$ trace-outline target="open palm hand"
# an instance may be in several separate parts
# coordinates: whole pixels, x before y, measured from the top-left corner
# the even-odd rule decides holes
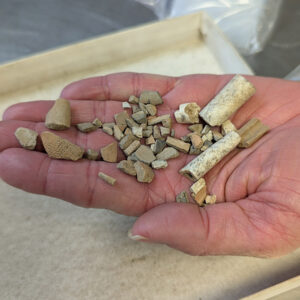
[[[192,183],[177,172],[194,157],[181,153],[177,159],[170,160],[168,168],[155,171],[155,178],[151,184],[139,184],[135,178],[127,175],[118,170],[115,164],[99,161],[91,161],[83,160],[75,162],[50,159],[46,154],[40,151],[30,151],[22,149],[13,134],[18,127],[26,127],[41,132],[48,129],[44,126],[45,116],[54,101],[39,101],[17,104],[7,109],[0,124],[0,175],[3,180],[14,186],[33,193],[43,194],[63,199],[84,207],[107,208],[123,214],[140,216],[131,230],[137,240],[142,236],[147,241],[163,243],[191,254],[232,254],[262,256],[278,256],[289,252],[300,246],[300,136],[300,84],[271,78],[247,77],[257,89],[256,94],[232,117],[232,121],[238,128],[251,118],[256,117],[271,128],[270,132],[250,148],[245,150],[235,150],[226,157],[205,176],[209,193],[217,195],[217,204],[201,208],[194,204],[175,203],[175,195],[189,188]],[[196,102],[202,107],[230,80],[231,76],[193,75],[177,78],[135,73],[123,73],[87,79],[69,85],[62,91],[62,97],[70,99],[73,125],[81,122],[88,122],[97,117],[104,122],[113,121],[113,115],[122,110],[121,102],[127,100],[130,95],[139,95],[142,90],[158,90],[163,97],[164,103],[158,107],[158,114],[174,113],[180,104],[186,102]],[[87,134],[80,133],[73,126],[69,130],[55,133],[85,148],[99,149],[115,139],[100,130]],[[99,170],[117,178],[117,183],[113,188],[97,177]],[[187,133],[187,125],[174,124],[177,138]],[[118,156],[120,160],[124,157],[120,150]]]

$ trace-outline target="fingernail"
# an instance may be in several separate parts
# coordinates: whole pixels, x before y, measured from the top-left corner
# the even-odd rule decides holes
[[[128,237],[133,240],[135,241],[146,240],[147,240],[147,238],[143,236],[139,235],[133,235],[131,231],[131,228],[128,232]]]

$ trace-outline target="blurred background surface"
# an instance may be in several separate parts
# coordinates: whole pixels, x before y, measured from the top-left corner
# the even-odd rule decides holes
[[[0,0],[0,63],[2,63],[67,44],[83,40],[136,25],[156,20],[156,15],[148,8],[132,0],[87,0],[83,1],[75,0],[48,0]],[[283,77],[299,65],[300,61],[300,1],[294,0],[284,0],[280,12],[276,26],[274,31],[262,52],[246,56],[245,59],[257,75]]]

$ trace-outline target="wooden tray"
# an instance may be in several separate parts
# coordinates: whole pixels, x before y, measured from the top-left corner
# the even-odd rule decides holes
[[[266,260],[243,257],[192,257],[162,245],[145,244],[133,242],[127,238],[127,231],[132,225],[135,219],[102,210],[80,208],[54,198],[29,194],[0,182],[0,283],[1,299],[43,300],[62,299],[173,299],[236,299],[264,288],[293,275],[299,267],[300,255],[299,250],[280,259]],[[0,112],[2,113],[7,106],[16,102],[38,99],[55,99],[66,84],[83,77],[119,71],[131,71],[148,72],[172,75],[181,75],[191,73],[241,73],[252,74],[251,70],[211,20],[201,13],[191,15],[142,26],[40,54],[0,66]]]

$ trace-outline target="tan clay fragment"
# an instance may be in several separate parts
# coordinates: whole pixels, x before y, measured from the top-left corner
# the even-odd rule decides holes
[[[60,98],[55,101],[55,103],[53,106],[49,111],[46,116],[45,125],[47,128],[55,130],[65,130],[71,127],[71,110],[69,101],[65,99]]]
[[[113,186],[116,182],[116,179],[102,172],[99,172],[98,175],[98,177],[102,179],[109,184]]]
[[[45,131],[40,134],[42,141],[43,145],[49,157],[57,159],[73,160],[74,161],[81,159],[84,153],[84,149],[70,142],[51,132]]]
[[[106,146],[101,148],[100,150],[101,156],[102,157],[104,161],[109,162],[117,162],[117,143],[115,142],[112,143]]]
[[[36,146],[37,141],[38,133],[34,131],[27,128],[20,127],[15,131],[15,135],[21,146],[26,149],[30,150],[34,150]]]

